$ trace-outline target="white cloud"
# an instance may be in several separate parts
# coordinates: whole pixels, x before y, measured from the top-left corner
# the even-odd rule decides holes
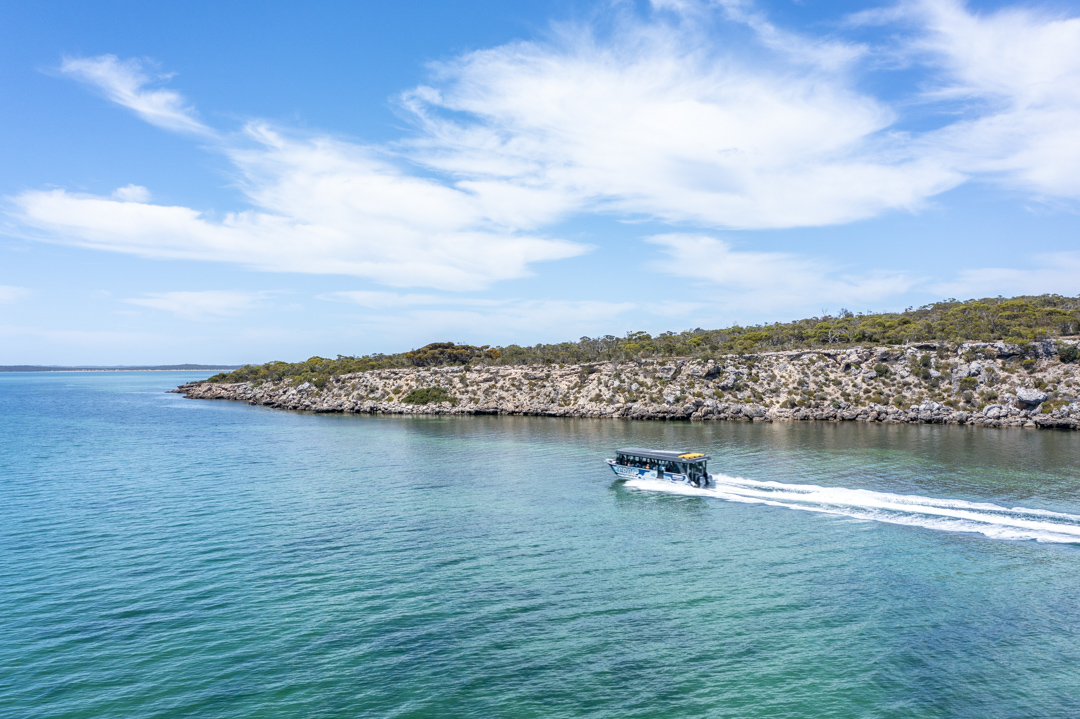
[[[787,31],[770,22],[765,14],[756,8],[756,4],[747,0],[713,0],[713,4],[720,6],[729,19],[746,25],[752,29],[764,45],[775,52],[786,55],[799,62],[806,62],[830,71],[841,71],[847,69],[857,60],[866,55],[867,50],[865,46],[833,39],[817,39]]]
[[[131,346],[135,346],[161,340],[162,336],[149,333],[102,330],[69,330],[7,325],[0,325],[0,339],[12,341],[24,338],[36,338],[46,340],[61,346],[69,347],[73,346],[86,347],[109,348],[117,346],[122,343]],[[9,354],[7,362],[23,364],[28,361]],[[9,350],[10,345],[0,345],[5,350]],[[53,363],[57,360],[48,360],[47,363]]]
[[[194,109],[187,105],[182,96],[175,91],[163,89],[152,89],[148,87],[153,81],[165,79],[169,76],[150,77],[145,70],[145,63],[136,59],[121,60],[112,54],[89,58],[64,58],[60,71],[98,89],[111,100],[134,111],[138,116],[154,125],[170,130],[206,135],[213,133],[196,119]]]
[[[914,209],[928,197],[958,184],[963,176],[933,159],[909,153],[907,139],[887,133],[897,116],[887,105],[856,91],[846,72],[823,72],[817,60],[796,65],[745,60],[716,51],[716,43],[682,26],[650,25],[629,24],[602,42],[584,31],[566,32],[551,43],[516,43],[473,53],[438,68],[438,84],[403,95],[404,106],[415,114],[423,133],[408,148],[429,166],[464,179],[463,187],[513,187],[525,197],[547,196],[553,208],[600,210],[722,227],[760,228],[828,225],[873,216],[892,209]]]
[[[705,282],[705,289],[720,293],[725,310],[764,312],[781,309],[808,308],[815,310],[823,305],[859,306],[892,298],[907,292],[919,284],[920,279],[898,272],[875,271],[858,274],[843,274],[828,262],[780,252],[737,251],[726,241],[704,235],[668,234],[649,237],[648,241],[663,247],[669,258],[657,263],[658,268],[672,275]]]
[[[1067,17],[1017,5],[978,15],[954,0],[923,0],[910,6],[909,11],[922,22],[922,32],[913,45],[916,51],[927,54],[941,76],[940,83],[928,96],[931,100],[952,100],[967,103],[965,117],[922,139],[928,148],[961,171],[995,178],[1041,196],[1080,199],[1080,17]]]
[[[112,197],[124,202],[129,202],[146,203],[150,201],[151,195],[147,188],[139,185],[129,184],[116,190],[112,193]]]
[[[29,290],[18,286],[0,285],[0,303],[7,303],[16,301],[24,297],[29,294]]]
[[[431,341],[432,337],[455,338],[459,340],[492,343],[534,342],[546,338],[551,341],[560,341],[583,334],[608,332],[612,322],[634,309],[656,315],[670,316],[678,310],[688,311],[697,306],[692,303],[663,303],[645,306],[630,302],[612,302],[600,300],[530,300],[515,298],[498,299],[369,291],[342,291],[320,295],[319,299],[353,303],[379,312],[367,313],[354,319],[360,327],[377,330],[380,335],[411,339],[402,341]]]
[[[420,294],[403,294],[379,291],[340,291],[319,295],[320,299],[353,303],[367,308],[380,309],[438,304],[445,301],[441,296]]]
[[[19,222],[41,239],[145,256],[232,262],[267,271],[354,275],[391,287],[473,290],[529,274],[534,263],[581,255],[588,247],[545,236],[544,229],[577,213],[606,212],[625,220],[648,218],[712,228],[784,228],[836,224],[922,206],[927,199],[972,177],[995,177],[1047,197],[1080,197],[1080,17],[1053,16],[1019,6],[977,15],[955,0],[918,0],[853,18],[849,24],[914,22],[908,50],[939,81],[933,91],[888,101],[860,89],[869,49],[862,44],[800,34],[778,27],[746,0],[653,0],[655,12],[644,20],[620,14],[609,33],[597,35],[589,26],[564,26],[544,41],[512,43],[471,53],[435,67],[431,83],[402,94],[402,105],[416,120],[417,134],[394,145],[368,146],[324,136],[297,137],[255,121],[238,137],[219,135],[202,124],[181,94],[158,87],[144,62],[107,56],[65,60],[61,69],[162,128],[214,137],[231,162],[250,208],[224,214],[152,203],[148,189],[130,184],[109,197],[58,191],[27,191],[13,198]],[[916,281],[898,272],[848,278],[826,263],[786,254],[737,251],[713,238],[681,234],[653,238],[671,254],[668,270],[726,287],[747,287],[748,278],[786,277],[787,285],[766,300],[837,296],[866,301],[905,291]],[[935,131],[898,132],[902,109],[917,98],[945,124]],[[422,307],[428,295],[356,293],[348,300],[371,308]],[[750,28],[758,44],[751,53],[712,34],[717,16]]]
[[[647,309],[651,314],[663,317],[678,318],[685,318],[690,316],[697,311],[707,307],[707,303],[670,300],[662,300],[648,303]]]
[[[143,297],[125,299],[127,303],[169,312],[183,319],[202,320],[236,316],[258,306],[265,297],[265,293],[233,291],[177,291],[162,293],[151,293]]]
[[[349,302],[373,309],[402,309],[411,317],[431,317],[435,316],[485,318],[493,323],[518,327],[532,327],[546,310],[554,312],[554,317],[542,321],[555,327],[567,319],[590,322],[603,317],[610,317],[636,307],[634,303],[617,303],[602,301],[578,300],[574,301],[471,298],[448,295],[435,295],[373,291],[341,291],[319,295],[320,299]],[[697,305],[690,303],[663,302],[649,308],[653,313],[668,315]],[[476,308],[466,310],[452,309],[461,307]],[[437,309],[416,309],[433,307]]]
[[[450,290],[477,289],[496,281],[528,275],[530,263],[576,256],[587,250],[583,245],[520,233],[503,221],[497,199],[401,173],[371,149],[323,137],[293,140],[262,125],[251,125],[246,135],[255,145],[229,153],[245,180],[242,186],[255,209],[227,214],[218,221],[190,208],[69,193],[63,190],[29,191],[13,198],[21,221],[54,241],[157,258],[198,259],[239,263],[266,271],[356,275],[394,286],[425,286]]]
[[[414,334],[420,329],[426,337],[440,336],[477,337],[488,343],[517,342],[533,343],[543,336],[555,341],[593,333],[606,333],[614,322],[622,315],[638,308],[637,303],[584,300],[507,300],[480,307],[466,307],[447,305],[432,308],[416,307],[398,315],[368,318],[367,320],[385,330],[407,329]]]
[[[917,44],[924,50],[938,55],[950,81],[941,91],[955,95],[980,97],[995,96],[1012,104],[1029,107],[1066,98],[1080,99],[1080,89],[1075,82],[1080,69],[1080,18],[1055,16],[1023,5],[1016,5],[981,15],[970,12],[963,3],[952,0],[922,0],[917,5],[917,11],[925,24],[925,33]]]
[[[915,22],[909,57],[938,80],[933,90],[887,101],[856,90],[861,73],[870,72],[892,49],[848,42],[802,35],[779,28],[747,0],[662,0],[652,6],[678,15],[678,22],[624,20],[611,35],[598,40],[587,28],[570,28],[550,42],[515,43],[472,53],[438,67],[437,82],[402,96],[423,130],[411,148],[430,166],[478,184],[520,188],[523,192],[546,196],[566,211],[599,210],[728,228],[779,228],[843,223],[897,209],[916,210],[929,198],[972,177],[997,179],[1042,197],[1080,198],[1080,18],[1017,6],[977,15],[955,0],[920,0],[851,19],[853,24]],[[753,31],[761,48],[734,56],[708,31],[710,6]],[[940,120],[939,130],[902,132],[895,129],[913,102]]]
[[[1026,267],[975,268],[962,270],[951,279],[945,280],[881,270],[846,273],[828,261],[786,253],[737,250],[724,240],[702,235],[670,234],[650,237],[647,241],[662,246],[668,258],[656,263],[657,268],[671,275],[699,281],[701,295],[713,294],[715,315],[729,317],[735,313],[755,321],[773,316],[776,311],[816,314],[823,307],[872,308],[890,304],[906,296],[910,302],[913,293],[922,298],[943,299],[950,296],[961,299],[1053,293],[1069,296],[1080,295],[1080,252],[1065,252],[1034,256]],[[688,312],[710,305],[699,305]]]
[[[929,288],[941,297],[953,297],[961,299],[999,296],[1032,295],[1054,293],[1069,296],[1080,296],[1080,252],[1063,252],[1034,256],[1028,268],[980,268],[963,270],[952,280],[936,283]]]

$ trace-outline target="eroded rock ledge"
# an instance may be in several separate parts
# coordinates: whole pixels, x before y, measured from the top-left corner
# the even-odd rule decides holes
[[[831,420],[1041,427],[1080,429],[1080,365],[1060,362],[1057,343],[1048,341],[1023,348],[1006,343],[967,343],[958,348],[928,344],[911,346],[779,352],[747,356],[726,356],[713,360],[679,359],[595,363],[586,365],[449,367],[376,370],[331,378],[322,386],[291,380],[227,384],[191,383],[174,390],[194,399],[228,399],[276,408],[317,412],[450,415],[490,414],[667,420]],[[457,399],[456,403],[416,405],[401,402],[411,390],[439,386]]]

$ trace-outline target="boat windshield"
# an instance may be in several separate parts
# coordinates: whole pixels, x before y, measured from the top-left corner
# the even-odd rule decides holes
[[[620,465],[650,470],[661,469],[666,473],[685,475],[689,478],[700,478],[705,476],[707,456],[700,453],[666,453],[669,457],[661,457],[651,454],[628,452],[618,452],[616,456],[616,463]]]

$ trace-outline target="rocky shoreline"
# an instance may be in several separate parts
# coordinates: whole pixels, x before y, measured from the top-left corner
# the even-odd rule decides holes
[[[851,421],[1080,429],[1080,363],[1060,361],[1059,350],[1078,344],[1076,338],[1021,345],[1006,343],[925,344],[889,347],[790,351],[711,359],[661,359],[554,366],[450,366],[376,370],[328,378],[322,385],[288,378],[274,382],[190,383],[173,390],[193,399],[226,399],[275,408],[316,412],[435,415],[489,414],[662,420]],[[428,404],[408,404],[410,391],[439,387],[455,400]]]

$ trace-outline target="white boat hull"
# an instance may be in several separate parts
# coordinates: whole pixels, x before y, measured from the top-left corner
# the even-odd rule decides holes
[[[616,464],[615,460],[609,459],[607,461],[616,475],[623,479],[657,479],[657,469],[647,469]],[[667,481],[685,483],[690,483],[688,477],[683,474],[664,472],[662,479]]]

